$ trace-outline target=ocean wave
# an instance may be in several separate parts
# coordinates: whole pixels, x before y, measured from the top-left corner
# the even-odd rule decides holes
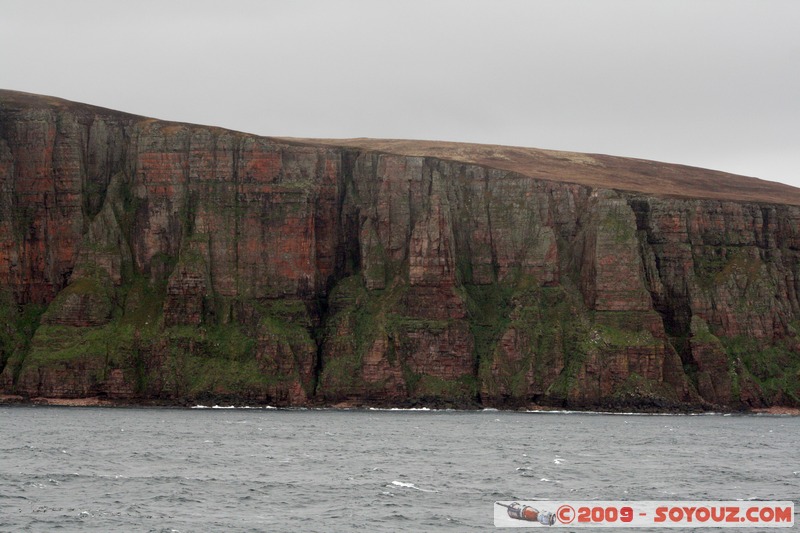
[[[676,416],[680,417],[689,416],[731,416],[730,413],[707,412],[689,413],[659,413],[637,412],[592,411],[566,410],[551,410],[543,409],[541,410],[527,410],[522,412],[529,414],[555,414],[562,415],[566,414],[573,415],[603,415],[626,416],[640,416],[644,417],[663,416]]]
[[[432,409],[427,407],[413,408],[387,408],[371,407],[367,410],[374,411],[440,411],[437,409]]]
[[[423,492],[432,493],[437,493],[440,491],[429,489],[425,489],[417,487],[416,485],[412,483],[395,480],[390,484],[398,487],[407,488]]]
[[[273,410],[277,410],[278,408],[270,405],[264,406],[225,406],[215,405],[211,406],[203,405],[197,404],[199,405],[192,406],[191,409],[240,409]]]

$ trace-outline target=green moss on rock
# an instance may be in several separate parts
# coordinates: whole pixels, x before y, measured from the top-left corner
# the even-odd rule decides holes
[[[454,402],[461,405],[473,402],[477,396],[479,387],[475,376],[466,375],[454,380],[447,380],[433,376],[427,375],[418,375],[413,379],[406,381],[410,385],[410,397],[422,400],[432,400],[448,402]]]
[[[791,344],[791,339],[781,340],[772,345],[767,345],[755,339],[743,336],[736,337],[721,337],[720,340],[729,358],[731,370],[737,377],[736,386],[741,387],[740,380],[751,380],[759,386],[765,404],[789,403],[793,405],[800,405],[800,355]],[[739,375],[741,371],[745,375]]]
[[[319,391],[324,397],[339,398],[350,395],[354,391],[363,390],[368,387],[360,375],[365,353],[378,337],[386,333],[386,315],[399,299],[398,289],[367,290],[362,276],[354,275],[338,282],[329,295],[329,305],[332,312],[323,328],[324,352],[330,356],[322,364],[319,386]]]

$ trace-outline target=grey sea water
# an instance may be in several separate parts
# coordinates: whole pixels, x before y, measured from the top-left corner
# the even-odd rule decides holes
[[[665,416],[497,412],[223,409],[134,409],[23,407],[0,407],[0,531],[352,531],[492,531],[493,501],[516,499],[609,500],[792,500],[800,508],[800,418],[772,416]]]

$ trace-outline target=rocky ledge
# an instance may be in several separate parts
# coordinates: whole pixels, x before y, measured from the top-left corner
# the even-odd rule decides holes
[[[417,405],[518,408],[532,405],[653,410],[797,408],[800,404],[800,190],[780,184],[689,167],[605,156],[516,148],[413,141],[283,139],[260,137],[211,127],[165,122],[43,96],[0,90],[0,392],[8,398],[92,398],[102,402],[183,404],[217,398],[256,405]]]

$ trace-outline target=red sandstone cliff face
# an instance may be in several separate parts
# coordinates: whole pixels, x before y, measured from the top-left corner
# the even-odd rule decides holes
[[[713,199],[665,196],[634,185],[637,171],[644,183],[652,167],[632,161],[619,187],[591,181],[626,161],[595,156],[590,165],[577,154],[550,160],[536,151],[534,164],[511,171],[472,156],[391,153],[345,143],[277,140],[207,127],[162,122],[43,97],[0,91],[0,312],[8,325],[0,333],[0,387],[5,393],[66,397],[105,395],[112,398],[200,401],[213,398],[291,405],[325,402],[521,406],[537,403],[591,407],[605,405],[666,408],[682,405],[731,408],[798,403],[800,378],[799,300],[800,192],[779,191],[786,203],[775,203],[772,190],[759,181],[747,201],[748,180],[737,177],[735,195]],[[710,179],[708,171],[663,165],[662,180]]]

